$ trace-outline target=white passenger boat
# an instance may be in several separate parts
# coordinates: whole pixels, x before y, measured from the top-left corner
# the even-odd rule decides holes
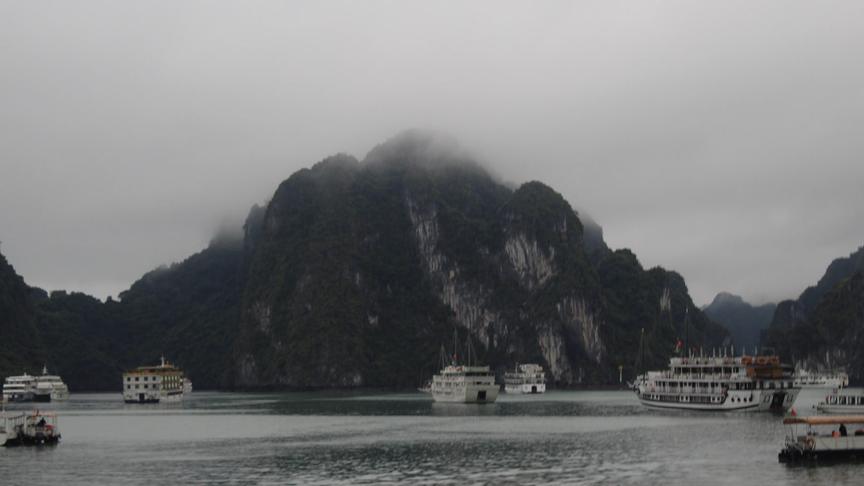
[[[35,377],[25,373],[23,375],[6,377],[3,387],[3,400],[7,402],[23,402],[32,401],[34,397],[34,387]]]
[[[853,416],[827,416],[787,417],[782,421],[787,428],[785,444],[778,456],[779,462],[794,462],[843,460],[864,458],[864,416],[860,415]]]
[[[829,414],[864,414],[864,389],[835,389],[816,405],[816,408],[819,412]]]
[[[849,378],[847,374],[842,372],[832,373],[827,373],[809,372],[806,370],[801,370],[796,373],[795,378],[795,385],[800,388],[844,388],[848,386],[849,382]]]
[[[546,386],[545,373],[542,366],[538,364],[522,364],[517,366],[514,371],[505,373],[505,389],[506,393],[519,394],[541,394],[546,392]]]
[[[475,403],[493,403],[497,398],[500,386],[495,383],[495,377],[489,366],[473,364],[471,358],[471,348],[470,337],[466,346],[465,355],[465,364],[460,364],[456,338],[454,332],[454,352],[448,361],[443,348],[441,352],[443,368],[439,373],[433,376],[431,387],[431,392],[435,401],[444,402]]]
[[[33,388],[33,401],[40,402],[61,401],[69,399],[68,387],[58,375],[48,375],[47,366],[43,366],[42,375],[35,377]]]
[[[11,376],[6,378],[3,388],[3,400],[9,402],[26,402],[31,401],[46,402],[64,400],[68,399],[69,395],[68,388],[59,376],[48,374],[47,367],[43,367],[42,375],[32,376],[26,373],[18,376]]]
[[[670,358],[669,370],[651,371],[638,377],[633,386],[642,405],[658,408],[729,411],[736,410],[766,411],[771,410],[788,410],[801,390],[794,385],[792,366],[782,365],[777,356],[692,356]]]
[[[168,362],[162,356],[160,366],[144,366],[122,373],[123,395],[125,403],[155,403],[178,402],[182,400],[184,393],[184,376],[183,371]]]

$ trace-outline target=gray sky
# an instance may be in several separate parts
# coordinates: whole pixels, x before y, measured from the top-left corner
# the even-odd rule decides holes
[[[743,1],[379,2],[0,1],[0,237],[3,252],[30,285],[116,295],[150,268],[182,259],[204,247],[219,224],[240,220],[253,203],[266,201],[282,178],[340,150],[361,157],[373,146],[405,128],[418,127],[448,131],[485,160],[495,173],[512,182],[543,180],[600,222],[611,247],[631,247],[646,267],[659,264],[683,273],[698,305],[725,289],[756,302],[792,297],[817,280],[829,262],[864,245],[864,62],[864,2]]]

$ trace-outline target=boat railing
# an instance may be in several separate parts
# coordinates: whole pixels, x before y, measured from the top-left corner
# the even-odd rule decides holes
[[[727,395],[727,391],[725,389],[715,390],[701,390],[697,388],[683,388],[649,387],[645,392],[650,393],[668,395],[706,396],[710,396],[723,397]]]
[[[649,374],[649,378],[656,379],[656,378],[673,379],[684,381],[690,379],[710,379],[720,381],[738,381],[747,382],[751,381],[746,375],[739,373],[691,373],[685,374],[679,373],[675,373],[671,371],[661,371]]]

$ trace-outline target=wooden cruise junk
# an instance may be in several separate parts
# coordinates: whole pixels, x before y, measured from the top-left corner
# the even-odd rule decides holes
[[[496,401],[499,391],[499,386],[495,382],[495,377],[488,365],[480,365],[472,362],[472,348],[470,337],[465,347],[465,357],[464,362],[460,361],[456,335],[454,330],[454,352],[448,358],[442,346],[441,354],[442,368],[440,372],[432,377],[431,392],[435,401],[442,402],[475,403],[491,403]]]
[[[154,366],[143,366],[126,372],[122,374],[123,398],[126,403],[156,403],[177,402],[181,401],[184,395],[184,372],[163,358],[162,356],[160,365]]]
[[[691,356],[670,358],[669,369],[660,371],[650,371],[638,377],[633,387],[642,405],[657,408],[728,411],[739,410],[762,411],[784,411],[791,407],[800,390],[794,383],[793,367],[781,364],[777,355],[741,356]]]

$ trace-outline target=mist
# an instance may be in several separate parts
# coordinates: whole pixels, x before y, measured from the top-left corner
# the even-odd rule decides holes
[[[846,255],[864,243],[864,163],[864,69],[858,59],[864,40],[861,2],[558,2],[432,2],[288,2],[4,2],[0,5],[0,250],[32,286],[88,292],[100,297],[118,294],[149,269],[188,257],[241,223],[252,205],[265,203],[282,180],[326,157],[343,151],[361,159],[374,147],[405,128],[419,127],[449,133],[503,181],[544,181],[600,224],[611,248],[631,247],[645,267],[659,265],[682,273],[697,304],[708,303],[718,291],[734,292],[755,303],[793,297],[817,280],[832,259]]]

